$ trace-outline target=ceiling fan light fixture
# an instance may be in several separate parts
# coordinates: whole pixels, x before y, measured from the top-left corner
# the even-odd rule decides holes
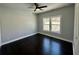
[[[40,11],[40,9],[36,9],[36,11]]]

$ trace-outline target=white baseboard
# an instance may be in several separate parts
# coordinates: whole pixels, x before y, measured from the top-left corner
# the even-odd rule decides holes
[[[13,42],[24,38],[37,34],[38,33],[35,33],[25,36],[20,37],[7,42],[2,43],[0,46]],[[59,37],[50,35],[45,33],[37,32],[44,35],[46,35],[52,37],[63,40],[69,42],[74,43],[72,41]]]
[[[55,38],[60,39],[64,41],[66,41],[72,43],[73,43],[73,42],[67,39],[62,38],[60,37],[54,36],[44,33],[38,32],[38,33],[49,36]]]
[[[17,38],[10,41],[5,42],[0,45],[1,46],[12,42],[25,38],[36,34],[38,33],[34,33],[29,35],[28,35]]]

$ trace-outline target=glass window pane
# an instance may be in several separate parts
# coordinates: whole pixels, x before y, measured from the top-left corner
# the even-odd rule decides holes
[[[43,30],[48,31],[49,31],[49,25],[43,25]]]
[[[60,25],[52,25],[51,27],[51,31],[54,32],[55,32],[59,33],[60,31]]]
[[[49,24],[50,23],[49,18],[43,18],[43,24]]]
[[[60,24],[60,17],[59,16],[57,17],[52,17],[51,20],[51,24]]]

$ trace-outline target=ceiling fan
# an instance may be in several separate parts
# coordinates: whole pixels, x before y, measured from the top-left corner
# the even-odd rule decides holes
[[[48,6],[44,5],[46,6],[39,6],[39,4],[38,3],[34,3],[35,8],[34,11],[34,13],[37,9],[42,10],[42,8],[46,8]]]
[[[34,12],[38,9],[42,10],[42,8],[46,8],[48,6],[44,5],[46,6],[39,6],[39,4],[38,3],[34,3],[35,7]]]

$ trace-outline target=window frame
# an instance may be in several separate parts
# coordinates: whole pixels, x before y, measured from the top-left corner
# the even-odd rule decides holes
[[[48,23],[49,27],[49,30],[44,30],[44,27],[43,30],[43,31],[47,32],[58,33],[56,34],[61,34],[61,20],[62,16],[60,15],[57,16],[47,17],[43,17],[43,20],[45,18],[49,18],[49,25]],[[51,31],[52,29],[52,25],[53,25],[51,21],[51,18],[53,17],[60,17],[60,25],[59,23],[60,28],[59,31]],[[43,22],[43,26],[44,26],[44,20]]]

